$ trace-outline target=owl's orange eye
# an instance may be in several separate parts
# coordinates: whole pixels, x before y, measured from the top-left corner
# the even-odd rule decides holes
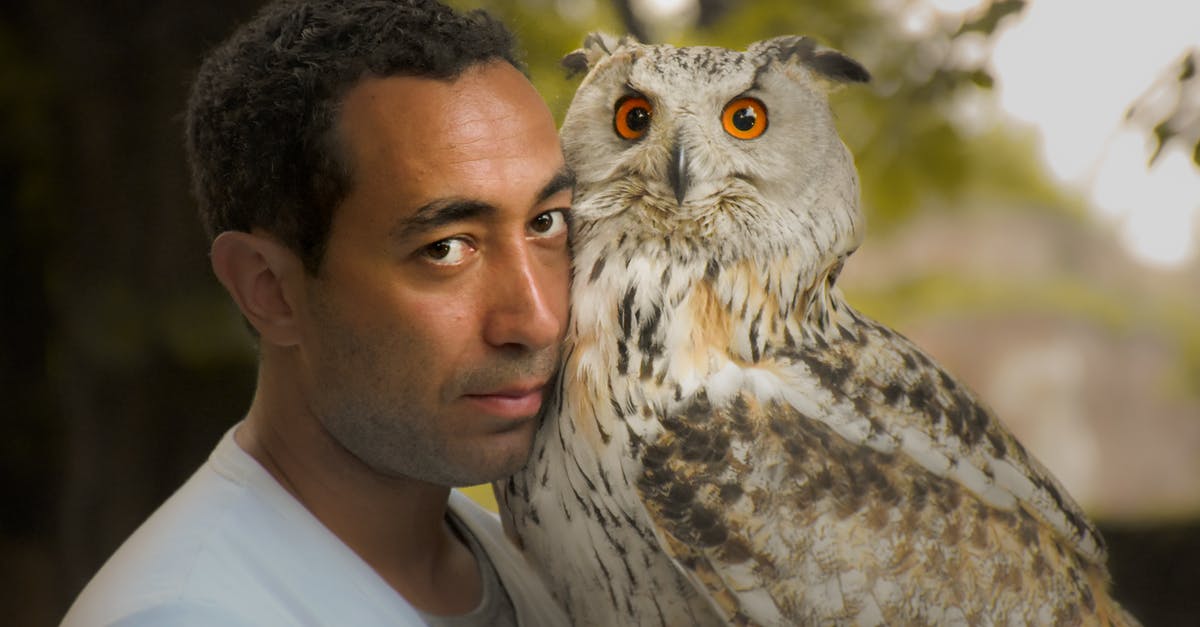
[[[640,139],[648,130],[653,110],[652,106],[646,98],[639,96],[627,96],[617,102],[614,118],[614,129],[620,137],[629,140]]]
[[[743,97],[734,100],[727,105],[722,114],[722,125],[725,131],[735,138],[744,140],[755,139],[764,133],[768,125],[766,106],[759,100],[747,97]]]

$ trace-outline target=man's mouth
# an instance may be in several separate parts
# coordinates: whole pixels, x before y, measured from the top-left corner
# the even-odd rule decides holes
[[[537,381],[516,383],[492,390],[475,393],[465,394],[464,398],[488,415],[512,419],[523,419],[530,418],[537,414],[543,401],[546,381]]]

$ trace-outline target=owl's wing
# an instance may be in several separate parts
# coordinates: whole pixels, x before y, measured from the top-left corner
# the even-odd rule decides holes
[[[915,580],[912,569],[934,573],[938,564],[973,555],[992,569],[978,581],[1002,577],[1005,572],[1035,572],[1057,553],[1061,563],[1103,563],[1104,549],[1099,535],[1054,479],[967,390],[959,385],[907,339],[843,306],[829,332],[769,353],[754,366],[727,364],[663,419],[663,436],[645,446],[640,456],[645,469],[637,485],[644,504],[681,569],[706,590],[731,623],[787,624],[818,616],[863,616],[862,597],[849,590],[893,577],[898,587]],[[944,567],[946,574],[975,566],[953,565]],[[839,608],[857,597],[859,606]]]

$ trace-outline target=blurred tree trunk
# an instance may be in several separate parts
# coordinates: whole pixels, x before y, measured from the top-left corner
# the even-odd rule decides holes
[[[638,17],[633,8],[633,0],[612,0],[613,6],[627,33],[631,35],[641,42],[652,43],[648,30]]]
[[[217,290],[206,265],[206,245],[190,194],[182,142],[182,118],[188,85],[202,54],[259,6],[255,0],[146,0],[88,1],[40,0],[10,11],[16,33],[37,33],[26,40],[53,78],[53,117],[58,128],[49,175],[56,189],[47,216],[50,250],[44,252],[48,315],[47,381],[60,426],[61,485],[43,487],[58,496],[56,611],[62,611],[108,556],[205,456],[222,429],[241,415],[211,416],[195,408],[197,392],[208,386],[228,392],[227,405],[243,412],[249,385],[246,369],[219,368],[228,375],[199,373],[181,361],[161,320],[196,294],[211,296]]]

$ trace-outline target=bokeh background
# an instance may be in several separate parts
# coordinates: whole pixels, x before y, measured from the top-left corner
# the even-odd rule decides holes
[[[1191,2],[1092,3],[1085,0],[517,0],[486,2],[460,0],[457,7],[487,6],[514,27],[526,49],[531,77],[560,119],[575,86],[556,65],[589,31],[632,32],[645,41],[742,47],[755,40],[783,34],[808,34],[859,59],[876,77],[871,86],[846,88],[833,97],[839,127],[858,161],[870,224],[867,242],[848,264],[842,284],[852,303],[916,340],[982,395],[1100,523],[1110,543],[1117,594],[1149,625],[1200,624],[1200,174],[1200,10]],[[253,344],[207,268],[206,246],[188,187],[180,127],[187,87],[202,55],[257,9],[259,0],[11,0],[0,4],[0,378],[5,414],[0,423],[0,603],[8,625],[55,625],[78,590],[125,537],[195,469],[249,403],[255,369]]]

